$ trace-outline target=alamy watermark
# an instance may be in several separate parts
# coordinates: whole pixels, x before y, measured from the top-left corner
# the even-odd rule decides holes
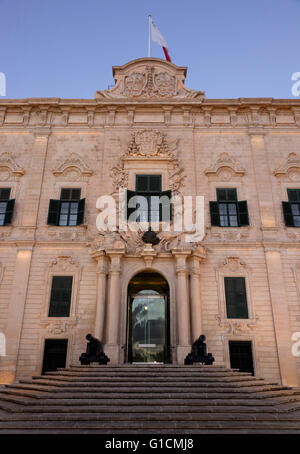
[[[294,332],[292,336],[292,341],[294,341],[294,343],[292,346],[292,355],[295,357],[300,357],[300,332]]]
[[[291,80],[296,82],[292,85],[291,91],[293,96],[296,97],[300,96],[300,72],[294,72],[292,75]]]
[[[4,73],[2,72],[0,72],[0,97],[2,97],[6,96],[6,77]]]
[[[185,232],[185,242],[200,242],[204,237],[204,196],[174,196],[170,198],[166,195],[157,196],[153,195],[149,197],[141,195],[134,195],[127,200],[128,191],[124,189],[119,189],[117,200],[112,195],[105,195],[98,198],[96,204],[97,209],[101,211],[98,215],[96,221],[97,229],[102,232],[130,231],[134,232],[143,231],[147,231],[150,226],[153,231],[162,231]],[[173,205],[172,220],[170,213]]]
[[[6,356],[6,338],[4,334],[0,332],[0,357]]]

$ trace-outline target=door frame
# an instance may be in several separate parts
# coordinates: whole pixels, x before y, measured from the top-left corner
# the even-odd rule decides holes
[[[124,362],[127,363],[132,364],[132,349],[131,320],[132,314],[131,310],[133,301],[136,295],[129,295],[129,286],[132,279],[139,274],[145,271],[141,271],[132,276],[127,286],[127,297],[126,320],[126,342],[124,348]],[[165,281],[168,287],[167,294],[157,293],[165,298],[166,311],[165,309],[165,320],[166,346],[165,359],[164,364],[168,364],[172,363],[171,348],[171,331],[170,308],[170,289],[169,284],[165,277],[158,271],[151,270],[151,274],[159,274]],[[153,364],[149,362],[150,363],[139,363],[142,364]],[[153,291],[157,291],[154,287]]]

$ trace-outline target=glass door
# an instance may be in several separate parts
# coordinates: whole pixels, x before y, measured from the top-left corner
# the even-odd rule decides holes
[[[130,297],[129,305],[128,350],[128,361],[134,363],[162,363],[167,362],[168,350],[168,329],[167,322],[168,318],[167,309],[167,296],[161,295],[157,292],[153,290],[143,290],[138,293]]]

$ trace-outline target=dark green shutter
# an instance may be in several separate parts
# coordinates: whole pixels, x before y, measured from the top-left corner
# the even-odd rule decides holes
[[[85,199],[80,199],[78,203],[78,210],[77,221],[77,225],[83,224],[84,222],[84,215],[85,203]]]
[[[210,209],[211,225],[214,226],[220,226],[220,219],[219,210],[219,206],[218,202],[212,201],[210,201]]]
[[[238,203],[238,210],[239,226],[248,226],[249,224],[249,217],[248,212],[247,201],[241,201],[239,202]]]
[[[226,306],[227,318],[233,318],[248,319],[248,310],[246,293],[245,278],[243,277],[225,277],[224,279],[226,300]]]
[[[172,194],[171,190],[169,190],[161,192],[160,197],[162,197],[162,199],[160,199],[159,210],[159,220],[165,222],[170,222],[172,218],[172,204],[171,202]],[[167,214],[167,216],[164,220],[163,218],[163,213],[165,217]]]
[[[128,220],[130,215],[136,211],[136,206],[132,208],[129,208],[128,205],[129,202],[132,197],[137,196],[137,193],[134,191],[128,190],[126,191],[125,204],[125,219]]]
[[[49,225],[58,225],[59,221],[60,209],[60,200],[58,200],[50,199],[49,203],[49,207],[47,223]]]
[[[14,207],[15,203],[15,199],[11,199],[7,201],[5,216],[4,223],[3,225],[7,225],[11,224],[13,215]]]
[[[49,310],[48,317],[68,317],[70,313],[71,298],[72,292],[72,288],[73,276],[53,276],[52,281],[51,295],[50,300]]]
[[[292,216],[291,206],[290,202],[282,202],[283,212],[285,223],[286,226],[293,227],[294,225],[293,214]]]

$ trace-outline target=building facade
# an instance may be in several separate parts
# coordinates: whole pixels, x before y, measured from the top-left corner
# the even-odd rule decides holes
[[[291,385],[299,384],[300,362],[295,345],[300,324],[300,101],[267,98],[243,99],[206,99],[204,92],[188,89],[185,84],[186,69],[156,58],[142,58],[112,69],[116,85],[108,90],[96,92],[94,100],[48,98],[0,101],[0,326],[2,355],[0,359],[0,382],[6,383],[63,365],[78,364],[79,355],[85,350],[85,335],[91,333],[101,340],[112,364],[149,362],[183,364],[193,341],[203,333],[217,364],[241,368],[269,380]],[[157,221],[156,245],[143,241],[143,231],[121,230],[117,218],[115,230],[105,231],[98,228],[96,222],[104,208],[98,200],[99,196],[110,196],[117,202],[124,192],[126,205],[117,203],[118,211],[128,217],[137,206],[128,204],[132,196],[141,196],[150,203],[140,214],[137,224],[148,220]],[[174,205],[167,206],[171,230],[163,231],[161,196],[204,196],[204,237],[188,241],[189,232],[174,230]]]

